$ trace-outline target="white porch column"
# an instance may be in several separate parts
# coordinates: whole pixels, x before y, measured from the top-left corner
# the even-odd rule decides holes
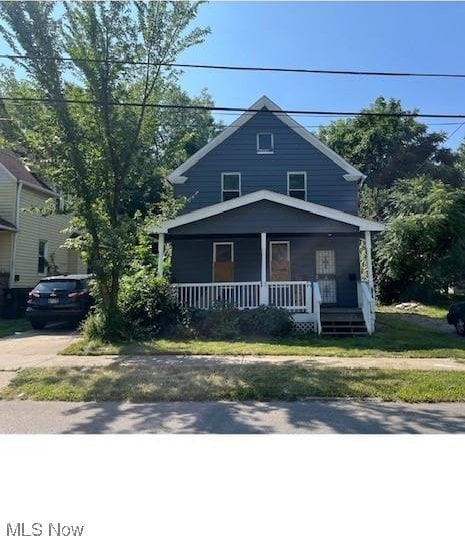
[[[366,257],[367,265],[368,281],[371,292],[374,298],[374,281],[373,276],[372,257],[371,252],[372,248],[371,239],[371,231],[365,231],[365,239]]]
[[[266,279],[266,264],[267,236],[265,232],[261,232],[261,275],[260,298],[260,305],[268,305],[268,291]]]
[[[158,276],[161,277],[163,276],[163,270],[164,252],[165,234],[163,233],[159,233],[158,238]]]

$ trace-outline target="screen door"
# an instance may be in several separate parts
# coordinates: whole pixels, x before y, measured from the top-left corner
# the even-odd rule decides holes
[[[336,271],[335,254],[335,250],[316,250],[316,277],[319,285],[322,301],[322,303],[331,304],[337,303]]]

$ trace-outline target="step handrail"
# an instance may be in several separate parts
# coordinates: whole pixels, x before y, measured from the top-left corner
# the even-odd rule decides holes
[[[320,290],[319,285],[316,281],[312,283],[313,291],[313,311],[315,315],[316,319],[316,330],[317,334],[321,335],[322,331],[321,320],[321,305],[322,299]]]
[[[375,301],[371,290],[368,281],[359,281],[358,284],[359,304],[362,310],[363,317],[365,322],[368,334],[370,335],[374,333],[375,327]]]

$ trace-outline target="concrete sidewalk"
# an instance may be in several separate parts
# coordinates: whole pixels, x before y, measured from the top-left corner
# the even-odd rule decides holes
[[[247,434],[266,433],[375,433],[379,434],[406,433],[465,433],[465,403],[414,404],[396,403],[386,403],[370,400],[361,401],[339,400],[314,400],[295,402],[253,402],[243,403],[221,402],[183,402],[140,404],[132,404],[112,402],[102,403],[39,402],[27,401],[0,401],[0,433],[214,433]]]
[[[465,371],[465,362],[449,358],[406,358],[384,357],[338,357],[316,356],[248,356],[234,355],[230,356],[212,355],[171,355],[149,356],[120,356],[116,355],[88,356],[63,356],[58,354],[71,344],[79,339],[79,335],[75,332],[61,330],[47,331],[29,331],[6,338],[0,339],[0,372],[13,372],[28,367],[38,368],[51,367],[98,367],[119,363],[149,366],[181,364],[199,365],[244,364],[250,363],[285,364],[303,364],[311,366],[362,368],[379,368],[403,370],[450,370]]]

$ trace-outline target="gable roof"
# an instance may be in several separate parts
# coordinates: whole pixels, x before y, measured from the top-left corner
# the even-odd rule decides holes
[[[267,190],[259,190],[246,195],[199,209],[167,221],[159,226],[154,226],[148,230],[154,233],[167,233],[169,229],[198,221],[204,219],[244,206],[260,201],[265,200],[308,212],[313,214],[358,227],[360,231],[375,231],[379,232],[385,229],[384,224],[363,218],[335,209],[314,203],[302,200]]]
[[[15,226],[11,223],[4,219],[0,217],[0,230],[4,230],[16,232],[17,230]]]
[[[25,166],[25,165],[12,151],[5,149],[0,149],[0,162],[15,179],[32,188],[43,192],[48,193],[52,196],[56,196],[58,195]]]
[[[193,166],[213,149],[224,141],[264,108],[268,110],[300,136],[325,155],[346,172],[344,178],[349,181],[355,181],[365,178],[365,175],[355,168],[321,141],[314,135],[287,114],[281,110],[279,106],[266,96],[263,96],[249,108],[250,111],[245,112],[229,126],[225,128],[222,132],[189,158],[181,165],[172,172],[167,178],[172,184],[183,184],[187,179],[183,174]]]

